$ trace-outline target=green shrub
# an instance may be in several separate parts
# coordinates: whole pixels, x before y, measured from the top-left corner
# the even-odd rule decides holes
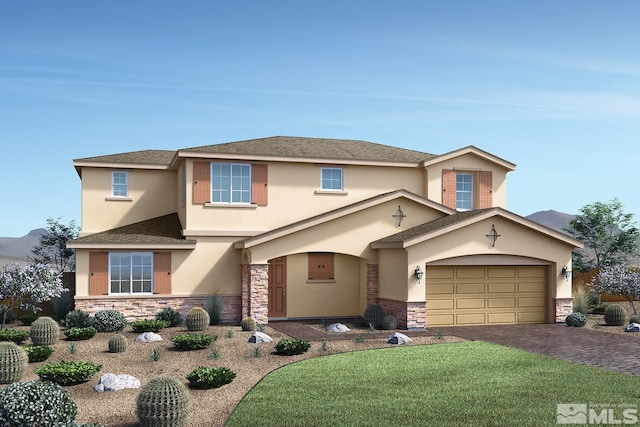
[[[241,320],[240,325],[242,330],[245,331],[255,331],[256,329],[256,320],[251,317],[246,317]]]
[[[203,366],[199,366],[188,374],[186,377],[192,387],[200,389],[205,389],[218,388],[226,384],[231,383],[236,376],[235,372],[225,367],[209,368]]]
[[[594,314],[603,314],[605,310],[608,305],[604,303],[594,303],[589,306],[589,311]]]
[[[95,328],[91,327],[82,328],[76,327],[72,327],[64,332],[65,335],[69,340],[74,341],[87,340],[93,338],[97,332]]]
[[[0,384],[8,384],[21,380],[26,370],[28,359],[27,353],[14,342],[0,342]]]
[[[50,382],[29,381],[13,383],[0,391],[0,425],[7,426],[22,426],[56,427],[74,422],[77,414],[77,407],[69,393],[60,386]]]
[[[54,297],[51,301],[51,305],[53,313],[52,316],[56,321],[63,321],[68,313],[73,310],[75,305],[74,296],[71,292],[67,291],[68,292],[62,292],[59,297]]]
[[[57,322],[53,318],[46,316],[42,316],[35,320],[31,325],[29,334],[33,345],[53,345],[58,342],[60,333],[60,328]]]
[[[37,319],[43,315],[39,313],[26,313],[21,315],[17,318],[21,321],[24,326],[31,326],[32,323]]]
[[[156,314],[155,318],[158,320],[162,320],[168,322],[169,327],[173,327],[180,326],[183,322],[182,316],[179,311],[169,307],[162,310]]]
[[[640,325],[640,315],[633,315],[629,318],[628,322],[631,323],[639,323]]]
[[[6,320],[5,324],[10,324],[15,322],[17,318],[16,314],[15,313],[11,308],[6,305],[0,305],[0,323],[2,323],[2,319],[4,318],[6,312]]]
[[[579,312],[573,312],[567,316],[565,321],[568,327],[569,326],[578,327],[582,327],[586,325],[587,321],[587,318],[583,313]]]
[[[172,337],[172,341],[176,348],[183,350],[196,350],[208,348],[211,344],[213,342],[217,340],[217,336],[202,333],[188,332],[190,333],[179,334]]]
[[[148,319],[146,320],[137,320],[130,323],[130,325],[134,332],[140,333],[149,332],[158,332],[165,328],[169,326],[169,322],[164,320],[152,319]]]
[[[397,320],[395,316],[390,315],[386,315],[382,320],[381,325],[381,329],[388,330],[392,330],[397,328]]]
[[[23,330],[11,329],[0,330],[0,342],[7,341],[11,341],[19,344],[25,341],[29,338],[29,332]]]
[[[627,317],[627,313],[625,309],[621,305],[617,304],[611,304],[605,309],[604,314],[604,320],[606,324],[614,326],[621,326],[626,324]]]
[[[579,286],[573,293],[574,300],[573,301],[573,308],[574,312],[578,312],[582,314],[586,315],[588,311],[589,305],[592,301],[592,296],[583,286]]]
[[[50,357],[54,350],[50,346],[44,345],[40,345],[36,346],[32,345],[27,345],[22,347],[24,349],[28,356],[29,363],[40,362],[46,360]]]
[[[125,336],[121,334],[115,334],[108,340],[108,349],[110,353],[116,353],[125,352],[128,346],[128,342]]]
[[[127,320],[123,314],[113,309],[107,309],[96,312],[92,319],[91,324],[98,332],[114,332],[123,330],[127,325]]]
[[[151,380],[141,388],[136,400],[136,413],[140,427],[156,427],[163,426],[180,427],[185,426],[190,405],[187,391],[184,385],[172,378],[166,377],[160,377]]]
[[[90,327],[92,323],[92,319],[90,315],[86,312],[82,310],[72,310],[66,314],[63,324],[68,328],[77,327],[81,328]]]
[[[382,325],[382,319],[386,316],[386,312],[380,305],[376,304],[372,304],[366,308],[363,316],[365,321],[368,325],[372,325],[376,329],[381,329]]]
[[[222,312],[223,304],[220,296],[216,294],[210,296],[208,301],[206,305],[206,309],[209,315],[210,319],[209,325],[217,325],[221,323],[222,317]]]
[[[286,355],[295,355],[304,353],[309,350],[310,346],[309,342],[303,340],[287,339],[281,339],[275,344],[275,349],[277,354]]]
[[[185,318],[185,325],[189,331],[202,331],[206,329],[209,325],[210,321],[210,317],[207,311],[200,307],[193,307],[187,314]]]
[[[36,369],[35,373],[39,376],[41,381],[49,381],[63,386],[77,384],[88,381],[94,375],[101,370],[102,365],[96,364],[92,362],[80,361],[63,361],[55,363],[48,363]]]

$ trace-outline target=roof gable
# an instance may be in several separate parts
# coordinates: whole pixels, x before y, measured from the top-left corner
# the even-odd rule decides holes
[[[469,146],[436,156],[423,162],[423,166],[426,167],[467,154],[472,154],[487,160],[500,166],[509,171],[515,171],[516,165],[497,156],[491,154],[474,146]]]

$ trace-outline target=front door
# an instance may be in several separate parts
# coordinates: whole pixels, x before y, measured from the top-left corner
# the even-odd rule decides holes
[[[268,318],[279,318],[286,317],[286,257],[279,257],[269,261],[269,273],[268,296]]]

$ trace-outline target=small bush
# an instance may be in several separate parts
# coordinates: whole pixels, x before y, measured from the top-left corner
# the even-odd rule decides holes
[[[99,332],[114,332],[123,330],[128,324],[124,315],[116,310],[108,309],[96,312],[92,320],[91,325],[93,327]]]
[[[149,332],[158,332],[165,328],[169,326],[169,322],[164,320],[152,319],[146,320],[139,320],[131,322],[130,325],[134,332],[140,333]]]
[[[235,372],[225,367],[209,368],[203,366],[199,366],[188,374],[186,377],[192,387],[200,389],[205,389],[218,388],[226,384],[231,383],[236,376]]]
[[[63,324],[68,328],[76,327],[81,328],[90,327],[92,323],[92,319],[90,315],[86,312],[82,310],[72,310],[66,314]]]
[[[175,327],[179,326],[183,323],[183,319],[181,314],[176,310],[169,307],[162,310],[156,314],[155,318],[158,320],[162,320],[168,322],[169,327]]]
[[[590,304],[592,300],[592,296],[583,286],[579,286],[573,293],[574,300],[573,301],[573,308],[574,312],[578,312],[584,315],[586,315]]]
[[[51,305],[53,312],[52,317],[57,321],[63,321],[68,313],[74,309],[74,297],[71,292],[67,291],[62,293],[59,297],[54,297],[51,301]]]
[[[589,311],[594,314],[603,314],[605,310],[608,305],[604,303],[594,303],[589,306]]]
[[[275,349],[277,354],[286,355],[295,355],[304,353],[309,350],[310,346],[309,342],[303,340],[287,339],[281,339],[275,344]]]
[[[101,370],[102,366],[92,362],[78,361],[62,361],[57,363],[48,363],[36,369],[35,373],[39,376],[41,381],[49,381],[64,386],[82,383],[88,381],[94,375]]]
[[[2,319],[4,318],[6,312],[6,320],[5,324],[10,324],[15,322],[17,318],[16,314],[14,312],[11,308],[6,305],[0,305],[0,323],[2,323]]]
[[[31,326],[32,323],[40,317],[43,315],[40,313],[26,313],[21,315],[17,318],[21,321],[24,326]]]
[[[183,350],[196,350],[208,348],[211,344],[213,342],[217,340],[217,336],[202,333],[188,332],[190,333],[179,334],[172,337],[172,341],[176,348]]]
[[[7,426],[27,426],[52,427],[74,423],[77,413],[77,407],[69,393],[60,386],[51,382],[27,381],[12,384],[0,391],[0,425]]]
[[[587,318],[583,313],[579,312],[573,312],[567,316],[565,321],[566,321],[567,326],[580,327],[581,327],[585,326],[587,322]]]
[[[54,350],[50,346],[44,345],[37,345],[39,346],[31,345],[27,345],[22,347],[26,352],[28,356],[29,363],[40,362],[46,360],[50,357]]]
[[[11,341],[19,344],[27,340],[30,336],[29,332],[23,330],[9,329],[0,330],[0,341]]]
[[[95,328],[91,327],[82,328],[76,327],[72,327],[64,332],[65,335],[69,340],[74,341],[87,340],[93,338],[97,332]]]
[[[633,315],[629,318],[628,322],[631,323],[639,323],[640,325],[640,315]]]
[[[216,294],[211,295],[206,305],[206,309],[210,317],[210,325],[217,325],[221,323],[222,317],[222,313],[223,303],[220,296]]]

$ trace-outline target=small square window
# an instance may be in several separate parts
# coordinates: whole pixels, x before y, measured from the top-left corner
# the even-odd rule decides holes
[[[112,171],[112,196],[117,197],[128,197],[128,173],[125,171]]]
[[[340,168],[321,168],[321,189],[331,191],[343,191],[343,170]]]

